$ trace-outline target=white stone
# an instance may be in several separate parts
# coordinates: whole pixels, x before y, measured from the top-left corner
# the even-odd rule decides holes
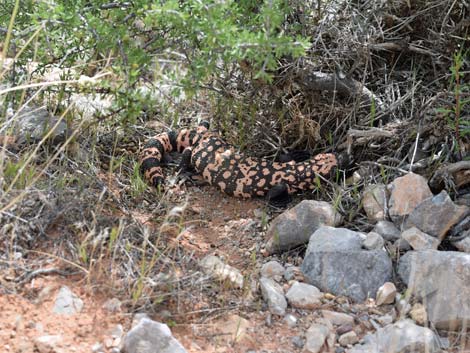
[[[282,287],[272,279],[268,278],[260,278],[260,286],[263,298],[264,298],[268,305],[270,312],[275,315],[284,316],[287,306],[287,302],[284,296],[284,293]]]
[[[302,352],[311,353],[316,353],[320,352],[325,342],[329,335],[330,331],[326,326],[320,324],[314,323],[309,328],[306,333],[306,341]]]
[[[343,324],[348,324],[353,325],[354,323],[354,318],[351,316],[347,314],[332,311],[328,310],[321,310],[322,316],[332,324],[338,326],[345,325]]]
[[[78,313],[83,309],[83,301],[76,295],[66,286],[60,288],[59,292],[56,297],[53,309],[53,312],[59,314],[70,315]]]
[[[209,255],[201,260],[200,264],[204,271],[208,274],[212,276],[221,281],[226,281],[230,283],[237,288],[242,288],[244,281],[243,276],[239,270],[225,263],[220,259],[217,256]]]
[[[171,331],[167,325],[146,318],[142,318],[139,323],[126,334],[123,344],[123,351],[127,353],[153,353],[157,352],[162,353],[186,353],[186,351],[182,345],[173,337]]]
[[[296,316],[292,314],[287,314],[284,318],[283,320],[287,325],[290,328],[292,328],[296,326],[298,320]]]
[[[338,338],[338,342],[341,346],[345,347],[349,345],[352,345],[358,342],[359,340],[358,336],[357,335],[354,331],[350,331],[346,333],[345,333]]]
[[[394,302],[397,291],[395,285],[391,282],[387,282],[378,289],[376,297],[376,304],[379,305],[390,304]]]
[[[34,338],[34,343],[38,352],[41,353],[59,353],[63,351],[58,347],[59,345],[62,341],[62,336],[58,335],[44,335],[46,336],[41,336]]]
[[[286,293],[286,297],[290,305],[293,307],[301,309],[313,309],[317,307],[321,302],[322,294],[319,289],[314,286],[305,283],[295,282]]]

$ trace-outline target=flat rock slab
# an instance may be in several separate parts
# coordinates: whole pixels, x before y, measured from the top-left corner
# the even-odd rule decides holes
[[[214,322],[214,326],[213,330],[216,335],[214,335],[214,339],[219,345],[223,345],[227,346],[243,340],[246,336],[248,331],[251,326],[250,321],[238,315],[233,314],[226,317],[223,317]]]
[[[437,329],[459,330],[470,322],[470,254],[449,251],[425,250],[423,251],[411,251],[402,256],[399,262],[398,273],[407,285],[410,292],[421,299],[426,308],[429,319]]]
[[[403,239],[410,244],[411,247],[415,250],[437,249],[440,243],[439,239],[431,236],[421,231],[417,227],[412,227],[402,232],[401,237]]]
[[[57,295],[54,303],[53,312],[59,314],[70,315],[78,313],[83,309],[83,301],[66,286],[62,286],[59,291]]]
[[[324,225],[333,226],[340,224],[341,220],[341,216],[334,210],[333,206],[328,203],[323,201],[303,200],[299,204],[276,217],[271,223],[266,235],[267,240],[266,248],[267,252],[272,254],[278,252],[286,251],[308,242],[310,237],[319,227]]]
[[[432,193],[425,178],[417,174],[410,173],[402,177],[396,178],[388,187],[391,193],[389,201],[389,214],[392,220],[396,223],[402,222],[403,218],[410,214],[418,204],[420,204],[423,200],[432,196]]]
[[[321,227],[311,236],[301,269],[308,282],[312,284],[324,292],[328,292],[338,295],[345,295],[356,301],[362,301],[369,297],[374,297],[378,290],[383,284],[391,279],[392,271],[392,263],[386,252],[382,250],[362,250],[363,236],[359,233],[343,228]]]
[[[122,351],[124,353],[186,353],[186,351],[182,345],[173,337],[169,327],[165,324],[154,321],[144,317],[138,324],[127,333],[124,339]]]
[[[470,209],[465,206],[459,206],[453,203],[446,191],[443,191],[435,196],[423,200],[410,214],[405,223],[404,229],[415,227],[425,233],[442,240],[450,229],[461,221],[464,217],[470,213]]]
[[[327,310],[323,310],[321,311],[323,318],[324,318],[329,321],[332,325],[340,326],[345,325],[351,325],[351,327],[354,323],[354,318],[350,315],[343,313]]]
[[[348,353],[370,353],[374,352],[381,353],[401,353],[416,352],[437,353],[441,351],[438,340],[433,331],[428,328],[419,326],[415,324],[410,320],[403,320],[393,324],[391,324],[377,330],[376,333],[367,337],[366,344],[354,346]]]
[[[58,335],[45,335],[43,336],[35,337],[33,341],[37,352],[42,353],[65,353],[65,349],[60,346],[63,341],[62,336]]]

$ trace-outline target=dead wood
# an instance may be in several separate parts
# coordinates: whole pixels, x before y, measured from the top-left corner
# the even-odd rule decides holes
[[[356,97],[360,98],[361,102],[365,104],[370,105],[372,101],[374,102],[379,111],[384,108],[384,102],[360,82],[346,76],[341,75],[337,73],[326,73],[317,71],[309,72],[302,72],[298,75],[298,79],[297,83],[305,89],[308,90],[316,90],[321,91],[336,92],[340,95],[350,97]]]
[[[434,190],[442,190],[449,181],[452,181],[457,189],[462,187],[467,184],[470,184],[470,161],[461,161],[447,165],[446,165],[437,170],[432,177],[429,182],[430,187]]]

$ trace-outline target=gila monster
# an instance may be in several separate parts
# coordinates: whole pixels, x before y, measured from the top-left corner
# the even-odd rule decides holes
[[[195,129],[184,129],[178,132],[172,131],[159,134],[148,140],[142,152],[140,162],[140,170],[145,180],[154,186],[159,186],[164,182],[161,163],[165,153],[173,151],[183,153],[180,168],[184,170],[192,168],[206,180],[209,184],[218,186],[220,190],[229,195],[244,198],[267,195],[270,200],[287,193],[291,194],[299,190],[315,189],[315,175],[328,176],[337,165],[336,155],[329,153],[319,154],[306,161],[300,162],[291,161],[287,162],[273,162],[266,159],[249,157],[237,153],[234,147],[223,140],[216,134],[209,131],[209,123],[204,121]]]

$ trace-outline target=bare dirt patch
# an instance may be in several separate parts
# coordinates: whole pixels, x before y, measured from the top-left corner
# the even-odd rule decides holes
[[[90,353],[94,344],[103,341],[111,336],[111,331],[119,324],[129,327],[129,316],[122,313],[108,313],[101,307],[108,298],[90,291],[87,285],[79,281],[66,280],[53,276],[47,277],[34,280],[27,285],[23,293],[13,294],[3,294],[0,298],[0,306],[2,310],[0,317],[0,350],[5,353],[14,352],[30,353],[37,352],[35,342],[38,337],[50,335],[60,335],[60,341],[57,346],[58,351],[65,352]],[[66,285],[84,301],[83,312],[71,315],[62,315],[53,313],[54,296],[62,285]]]

